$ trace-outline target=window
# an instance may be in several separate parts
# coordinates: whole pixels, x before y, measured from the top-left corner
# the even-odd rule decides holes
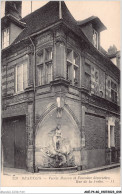
[[[71,76],[71,63],[67,62],[67,67],[66,74],[66,78],[67,80],[71,80],[72,79]]]
[[[91,66],[89,64],[85,63],[85,88],[89,91],[91,91]]]
[[[2,33],[2,49],[7,48],[5,47],[9,46],[9,28],[7,28],[3,30]]]
[[[73,84],[78,84],[78,78],[79,80],[78,76],[79,78],[78,70],[80,63],[80,56],[70,49],[67,49],[67,62],[66,75],[66,79],[72,82],[73,80]]]
[[[42,51],[38,53],[37,58],[37,64],[40,64],[38,65],[43,64],[44,60],[44,54],[43,49]]]
[[[115,139],[114,130],[114,126],[110,126],[110,147],[115,147]]]
[[[24,90],[27,86],[27,62],[26,61],[24,62],[23,63],[16,66],[16,92],[20,92]]]
[[[98,82],[99,78],[98,71],[96,71],[95,74],[95,81]]]
[[[105,142],[108,142],[108,146],[107,144],[108,148],[116,147],[115,146],[115,117],[109,117],[107,118],[108,122],[108,128],[106,136],[107,137],[107,141]]]
[[[43,71],[44,73],[43,66],[44,65],[39,65],[38,68],[38,85],[43,85],[44,83],[44,74]]]
[[[50,83],[52,80],[52,49],[50,46],[49,48],[43,49],[42,50],[38,52],[37,57],[37,63],[38,79],[38,86]]]
[[[67,61],[68,61],[72,63],[72,50],[68,49],[67,50]]]
[[[117,84],[112,81],[111,82],[111,98],[112,102],[118,103],[117,102]]]
[[[89,92],[91,89],[91,76],[87,73],[85,71],[85,87]]]
[[[77,55],[74,51],[73,56],[73,61],[74,65],[79,66],[80,64],[80,59],[79,55]]]
[[[52,80],[52,64],[51,63],[47,63],[46,66],[46,83],[50,83]]]
[[[74,83],[77,84],[78,82],[78,67],[76,66],[74,66],[74,75],[73,73],[74,77],[73,75],[74,79]]]
[[[45,60],[47,61],[52,60],[52,48],[49,48],[45,49]]]
[[[97,33],[94,29],[93,31],[93,42],[94,48],[95,46],[98,50],[98,31]]]

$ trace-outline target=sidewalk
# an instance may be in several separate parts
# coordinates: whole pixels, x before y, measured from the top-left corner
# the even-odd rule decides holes
[[[25,174],[28,175],[32,175],[37,174],[35,175],[39,174],[38,175],[48,174],[52,175],[51,174],[55,175],[53,174],[64,174],[77,175],[90,174],[102,171],[105,171],[106,170],[115,168],[120,167],[120,163],[115,163],[117,164],[113,164],[99,167],[85,170],[78,171],[74,172],[69,172],[68,174],[67,170],[65,173],[65,171],[59,172],[54,172],[56,171],[50,172],[51,171],[45,172],[43,171],[42,173],[41,171],[38,173],[32,173],[27,171],[23,169],[7,168],[5,166],[3,174],[8,176],[15,175],[22,175],[20,174],[25,175]]]
[[[85,170],[74,172],[76,173],[72,173],[75,174],[79,175],[86,174],[90,174],[98,172],[107,170],[115,168],[120,167],[120,163],[115,163],[117,164],[113,164],[99,167]]]

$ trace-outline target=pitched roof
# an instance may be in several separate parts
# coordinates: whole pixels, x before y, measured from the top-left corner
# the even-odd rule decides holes
[[[21,19],[22,22],[26,23],[26,26],[22,33],[20,34],[14,42],[18,42],[34,33],[38,32],[39,31],[56,22],[59,20],[59,2],[57,1],[55,1],[55,3],[52,1],[48,2],[47,4],[33,12]]]
[[[1,27],[4,27],[5,23],[9,22],[13,22],[14,23],[21,28],[23,28],[27,25],[25,23],[19,20],[15,17],[12,15],[9,14],[5,16],[1,19]]]
[[[25,38],[36,32],[37,32],[42,29],[43,29],[48,26],[58,21],[59,19],[58,12],[59,6],[57,1],[54,5],[52,2],[50,2],[48,3],[42,7],[38,9],[30,14],[21,19],[22,22],[26,23],[26,27],[25,28],[17,38],[14,42],[14,43],[20,41]]]
[[[60,16],[60,5],[59,1],[51,1],[47,3],[47,4],[28,15],[20,20],[21,22],[26,23],[26,26],[20,34],[15,40],[10,47],[5,48],[4,51],[12,46],[15,46],[15,44],[23,40],[27,40],[28,36],[33,35],[33,34],[42,30],[54,24],[59,21],[63,21],[68,27],[70,29],[80,38],[82,38],[82,40],[85,40],[94,52],[98,54],[108,62],[108,65],[110,69],[112,64],[113,68],[113,69],[119,73],[119,72],[113,64],[109,59],[109,58],[104,55],[104,56],[97,50],[87,38],[82,31],[79,26],[82,22],[80,21],[78,25],[78,23],[71,14],[66,5],[64,1],[61,1],[61,11],[62,19]],[[96,18],[101,22],[98,17],[93,16],[91,19],[89,18],[82,23],[87,22],[88,22],[92,20],[96,20]]]
[[[80,21],[77,21],[77,23],[79,26],[83,26],[89,23],[93,23],[96,27],[97,25],[102,32],[104,30],[107,29],[105,25],[103,24],[99,18],[95,16],[92,16],[88,18]]]
[[[22,22],[26,23],[26,27],[25,28],[17,38],[14,42],[15,43],[20,41],[37,32],[42,30],[51,25],[57,22],[61,19],[76,33],[81,36],[87,41],[87,39],[86,37],[80,29],[78,25],[77,26],[77,22],[71,14],[66,5],[64,1],[61,1],[61,6],[62,18],[60,18],[59,10],[60,8],[59,1],[51,1],[47,3],[47,4],[33,12],[20,20]]]

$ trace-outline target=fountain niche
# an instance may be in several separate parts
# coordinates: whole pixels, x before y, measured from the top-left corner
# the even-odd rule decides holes
[[[52,111],[43,119],[43,121],[38,124],[36,132],[36,139],[35,160],[36,168],[41,169],[45,169],[49,168],[49,170],[58,168],[57,169],[73,167],[81,166],[81,138],[80,132],[74,120],[67,112],[63,110],[63,113],[60,119],[60,122],[57,118],[57,111],[56,109]]]

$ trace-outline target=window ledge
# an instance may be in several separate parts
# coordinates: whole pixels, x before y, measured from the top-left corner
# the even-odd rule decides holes
[[[42,66],[44,62],[40,63],[38,63],[37,66]]]
[[[25,93],[25,90],[22,91],[18,92],[17,92],[12,95],[14,96]]]
[[[48,84],[38,85],[37,84],[36,88],[43,88],[51,85],[49,84],[51,83],[46,83]]]
[[[52,59],[48,59],[50,60],[45,60],[45,63],[52,63]]]
[[[33,88],[33,87],[30,88],[29,86],[27,87],[22,91],[16,92],[12,95],[15,96],[21,94],[22,94]]]

